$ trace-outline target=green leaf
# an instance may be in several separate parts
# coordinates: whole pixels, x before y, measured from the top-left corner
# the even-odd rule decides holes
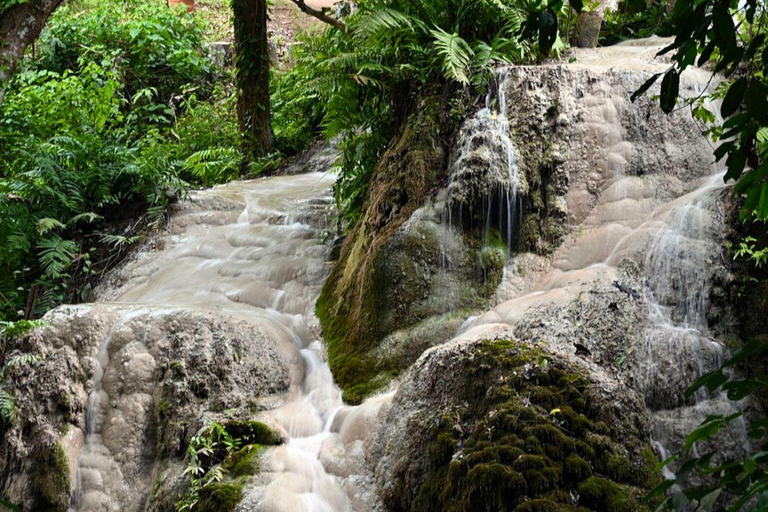
[[[652,76],[638,89],[631,95],[631,101],[634,102],[648,90],[656,81],[661,74],[662,73],[657,73]]]
[[[9,509],[14,512],[22,512],[22,508],[21,507],[14,504],[1,498],[0,499],[0,505],[1,505]]]
[[[671,113],[674,109],[679,91],[679,74],[676,69],[671,69],[665,73],[661,86],[660,103],[661,109],[667,114]]]
[[[716,416],[712,416],[706,419],[701,425],[686,436],[684,448],[686,452],[690,451],[693,445],[698,441],[706,441],[715,435],[732,421],[737,418],[741,417],[742,413],[737,413],[728,417]]]
[[[439,55],[442,55],[443,69],[447,77],[464,84],[470,84],[469,71],[474,52],[467,42],[456,33],[448,33],[440,29],[430,31],[434,39],[433,44]]]
[[[714,34],[716,40],[724,59],[732,60],[732,54],[737,47],[736,32],[732,16],[727,4],[720,2],[715,4],[712,14],[712,26]]]
[[[545,56],[548,56],[557,38],[558,29],[557,18],[555,12],[551,8],[547,8],[540,13],[539,18],[539,45],[540,49]]]
[[[717,488],[707,494],[703,497],[699,499],[699,506],[696,511],[700,510],[703,512],[712,510],[712,509],[716,502],[722,492],[722,488]]]
[[[37,228],[38,234],[43,235],[55,229],[60,229],[65,228],[65,225],[57,219],[51,218],[45,217],[47,218],[42,218],[37,221]]]
[[[735,148],[730,152],[726,161],[727,171],[725,177],[726,181],[731,179],[735,180],[739,179],[743,172],[746,165],[747,154],[741,146]]]
[[[700,67],[707,62],[708,62],[714,51],[716,47],[716,41],[710,41],[704,48],[699,58],[697,63]]]
[[[768,125],[768,94],[765,87],[758,78],[753,78],[750,82],[744,99],[748,113],[752,116],[762,125]]]
[[[721,110],[721,115],[725,118],[729,117],[734,114],[741,104],[749,82],[744,76],[734,82],[729,88],[722,103]]]

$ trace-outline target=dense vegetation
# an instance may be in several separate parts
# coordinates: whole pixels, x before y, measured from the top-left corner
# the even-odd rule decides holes
[[[416,111],[461,119],[469,98],[493,89],[494,68],[501,63],[530,63],[563,52],[583,1],[366,0],[338,26],[302,38],[293,48],[290,67],[270,70],[273,153],[259,159],[243,159],[236,118],[233,71],[211,62],[200,17],[166,7],[165,2],[94,2],[82,0],[60,8],[10,84],[0,107],[0,291],[0,319],[34,318],[60,303],[87,300],[95,280],[147,232],[160,227],[169,206],[192,186],[207,186],[274,169],[280,159],[302,151],[319,136],[340,139],[339,179],[335,190],[341,225],[351,227],[359,218],[374,168],[405,119]],[[660,104],[665,113],[688,106],[719,145],[714,157],[725,162],[727,178],[737,180],[736,192],[744,196],[743,222],[768,220],[768,12],[758,0],[678,0],[670,13],[664,1],[641,2],[628,0],[607,16],[600,39],[606,43],[655,33],[677,37],[664,53],[672,53],[671,69],[648,82],[636,95],[644,94],[655,80],[661,79]],[[679,509],[691,501],[722,504],[727,495],[739,505],[768,490],[768,456],[761,454],[711,467],[712,454],[700,454],[685,461],[676,478],[659,487],[658,494],[668,493],[666,505]],[[708,65],[724,79],[712,95],[684,101],[678,98],[679,77],[687,66]],[[731,381],[721,370],[696,383],[741,399],[766,387],[761,376]],[[723,429],[733,418],[711,418],[691,436],[687,448]],[[3,369],[20,361],[0,361],[0,417],[11,422],[14,404],[2,384]],[[216,433],[227,448],[223,456],[192,469],[206,475],[240,445]],[[745,239],[745,254],[762,266],[766,250]],[[756,418],[749,433],[760,441],[765,437],[766,419]],[[688,485],[693,474],[715,476],[715,484]],[[707,99],[723,99],[719,113],[709,110]],[[753,347],[735,358],[733,365],[756,353]],[[194,450],[214,441],[200,437]],[[12,324],[0,336],[5,345]]]
[[[86,1],[60,7],[10,85],[0,108],[0,211],[4,221],[0,231],[0,319],[33,318],[60,303],[86,301],[97,276],[120,259],[127,247],[161,224],[168,206],[191,186],[208,186],[240,176],[241,161],[231,71],[216,67],[208,55],[199,18],[167,7],[164,2],[92,3]],[[309,104],[284,95],[291,94],[275,73],[277,120],[287,120],[276,129],[276,155],[249,164],[248,173],[256,174],[275,163],[279,156],[301,150],[312,140],[315,127],[300,110]],[[294,128],[297,119],[306,120]]]

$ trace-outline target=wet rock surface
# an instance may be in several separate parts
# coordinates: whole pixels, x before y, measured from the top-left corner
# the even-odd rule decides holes
[[[715,337],[735,331],[725,298],[730,276],[720,257],[726,232],[722,204],[726,188],[712,167],[711,147],[685,111],[665,117],[648,98],[631,104],[629,97],[650,75],[666,68],[666,63],[653,60],[659,41],[574,52],[574,63],[504,69],[498,72],[498,90],[505,92],[510,133],[519,157],[523,217],[517,248],[507,263],[494,308],[467,321],[451,341],[426,351],[401,379],[386,418],[368,441],[385,501],[395,510],[407,510],[409,499],[430,511],[453,490],[458,501],[442,504],[467,511],[469,495],[494,509],[498,494],[470,489],[481,472],[469,476],[473,463],[502,464],[497,473],[483,473],[512,496],[510,510],[571,510],[579,506],[592,510],[644,509],[642,504],[617,501],[610,496],[633,496],[631,491],[614,492],[607,487],[627,484],[619,473],[608,474],[595,459],[587,465],[604,480],[554,486],[574,493],[550,493],[542,482],[528,503],[515,502],[531,482],[516,479],[513,458],[505,460],[503,435],[520,436],[516,428],[494,424],[490,411],[499,411],[498,382],[484,382],[480,376],[504,362],[482,363],[478,347],[498,346],[501,351],[512,340],[524,350],[536,348],[568,374],[587,376],[597,410],[604,410],[620,428],[606,435],[623,455],[643,453],[640,459],[655,459],[650,440],[661,454],[682,444],[684,436],[711,412],[732,412],[737,405],[705,393],[686,399],[683,392],[698,376],[722,363],[725,345]],[[682,77],[681,90],[696,96],[706,86],[707,72],[694,70]],[[718,441],[723,453],[738,452],[746,444],[736,425]],[[455,399],[476,379],[483,383],[471,399]],[[508,407],[517,408],[540,389],[521,394],[518,389]],[[557,425],[557,419],[546,415],[550,403],[539,403],[540,420]],[[487,452],[472,458],[466,446],[482,441]],[[500,373],[499,380],[527,372],[523,368]],[[515,457],[532,455],[512,440]],[[640,495],[653,479],[634,482]],[[446,417],[452,427],[443,432],[438,425]]]

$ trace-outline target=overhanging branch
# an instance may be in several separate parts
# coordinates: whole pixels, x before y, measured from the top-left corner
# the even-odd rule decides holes
[[[304,0],[291,0],[291,2],[298,6],[301,11],[322,21],[342,31],[346,32],[347,27],[344,23],[321,10],[315,9],[307,5]]]

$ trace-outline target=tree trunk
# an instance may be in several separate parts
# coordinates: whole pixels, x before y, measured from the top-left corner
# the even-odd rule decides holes
[[[267,32],[267,0],[233,0],[237,88],[237,104],[239,129],[243,135],[243,149],[244,160],[241,171],[245,172],[250,162],[269,153],[272,145],[269,82],[270,61]]]
[[[0,13],[0,104],[1,104],[6,86],[16,69],[18,61],[22,58],[26,49],[39,35],[46,21],[53,11],[61,4],[63,0],[30,0],[25,3],[16,4]]]

